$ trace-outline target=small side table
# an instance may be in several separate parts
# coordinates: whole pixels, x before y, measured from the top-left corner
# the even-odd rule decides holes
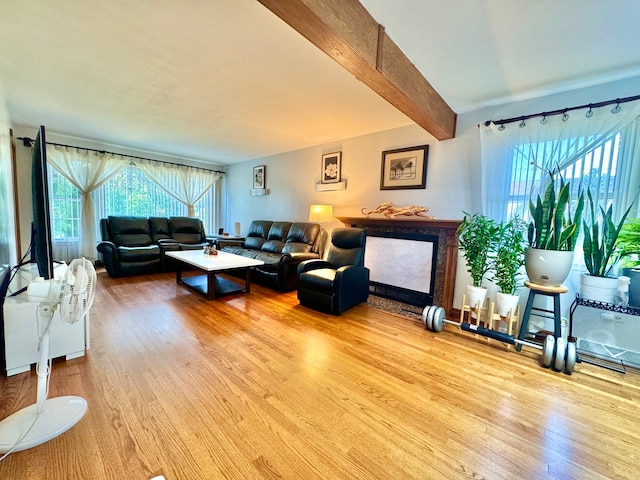
[[[528,281],[524,283],[530,290],[529,296],[527,302],[523,316],[518,337],[519,340],[523,340],[528,332],[528,323],[531,315],[539,316],[543,318],[552,318],[554,321],[554,336],[556,339],[561,336],[561,321],[560,298],[560,294],[568,292],[568,288],[564,285],[558,286],[549,286],[536,284]],[[537,307],[533,307],[534,300],[537,294],[553,298],[554,306],[554,310],[545,309]],[[522,344],[516,344],[516,350],[521,352]],[[547,315],[543,315],[537,312],[553,314],[553,316]]]
[[[242,236],[222,235],[207,235],[206,240],[214,244],[216,248],[220,249],[226,244],[239,245],[243,243],[246,238]]]

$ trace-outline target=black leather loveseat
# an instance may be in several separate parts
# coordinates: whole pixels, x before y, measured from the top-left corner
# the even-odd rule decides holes
[[[298,265],[305,260],[322,258],[327,236],[326,232],[316,223],[260,220],[255,220],[250,225],[244,242],[229,245],[225,245],[225,241],[219,241],[222,251],[264,261],[264,265],[254,268],[252,272],[253,280],[263,285],[282,291],[294,290],[298,285]]]
[[[172,250],[202,249],[207,242],[202,222],[199,218],[185,217],[145,217],[123,216],[111,216],[100,220],[102,241],[98,243],[97,249],[102,255],[103,262],[108,274],[113,277],[117,277],[157,272],[164,270],[171,270],[173,266],[164,256],[164,252]]]

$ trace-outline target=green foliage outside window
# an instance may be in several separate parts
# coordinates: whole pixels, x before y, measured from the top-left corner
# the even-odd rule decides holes
[[[50,187],[49,194],[50,198],[51,220],[52,233],[53,241],[65,241],[78,239],[79,220],[81,213],[81,196],[80,191],[58,172],[50,167],[49,171]]]

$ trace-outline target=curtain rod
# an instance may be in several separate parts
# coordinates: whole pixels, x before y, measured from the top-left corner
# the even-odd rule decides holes
[[[50,145],[77,149],[105,154],[110,154],[135,159],[156,162],[178,166],[185,166],[215,173],[225,174],[226,172],[222,171],[190,166],[166,161],[147,158],[143,157],[112,152],[90,148],[57,143],[47,141],[46,144]],[[35,140],[28,137],[17,137],[17,139],[22,141],[25,147],[32,147]]]
[[[616,104],[616,109],[620,104],[633,101],[640,99],[640,95],[627,97],[595,103],[591,103],[579,106],[571,107],[545,112],[498,120],[497,121],[489,120],[485,121],[483,125],[488,126],[492,123],[499,125],[504,125],[509,123],[520,122],[533,118],[539,117],[543,117],[543,118],[556,115],[564,115],[570,111],[579,110],[587,108],[591,109],[604,106]],[[611,113],[617,113],[617,111],[613,112]]]

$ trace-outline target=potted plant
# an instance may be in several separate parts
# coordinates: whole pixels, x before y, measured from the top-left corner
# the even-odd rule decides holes
[[[572,208],[571,185],[565,181],[559,170],[554,174],[554,170],[548,170],[548,184],[542,197],[538,194],[535,201],[529,200],[529,208],[531,219],[528,225],[528,245],[525,255],[525,268],[530,281],[536,284],[550,286],[560,286],[570,272],[576,244],[580,229],[582,214],[584,207],[584,194],[580,188],[575,201],[575,207]]]
[[[505,222],[500,222],[496,229],[495,246],[495,254],[491,261],[492,279],[501,290],[497,294],[497,306],[499,315],[503,317],[509,316],[510,312],[514,312],[519,301],[519,296],[515,294],[520,284],[521,270],[525,260],[525,235],[526,223],[517,217]]]
[[[487,289],[481,286],[483,279],[489,270],[491,266],[489,261],[490,255],[494,248],[497,227],[494,221],[482,214],[478,213],[471,215],[463,211],[464,215],[462,222],[456,230],[456,234],[458,238],[459,248],[462,252],[466,261],[467,266],[467,270],[471,276],[473,284],[467,287],[467,295],[469,298],[469,305],[476,306],[478,302],[482,305],[486,297]]]
[[[584,236],[583,245],[585,266],[588,273],[581,276],[581,295],[585,298],[613,304],[618,282],[617,278],[610,276],[618,257],[616,253],[616,246],[620,232],[633,204],[627,208],[617,225],[613,222],[613,209],[611,205],[605,210],[601,205],[599,211],[600,215],[597,215],[591,191],[587,191],[587,196],[589,204],[590,223],[583,219]]]
[[[635,307],[640,307],[640,218],[635,217],[633,218],[628,218],[622,226],[617,239],[615,255],[618,260],[623,275],[630,278],[629,297],[629,305]]]

